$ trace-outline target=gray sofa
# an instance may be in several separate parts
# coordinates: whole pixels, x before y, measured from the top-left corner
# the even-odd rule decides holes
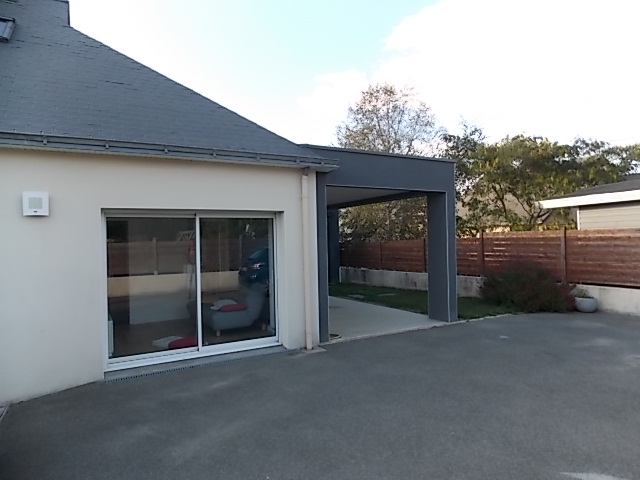
[[[207,308],[203,308],[203,323],[215,331],[218,337],[221,331],[251,326],[260,316],[262,312],[266,294],[265,286],[257,283],[247,287],[241,287],[239,294],[234,302],[225,306],[219,307],[220,303],[228,303],[223,301],[216,304],[207,304]]]

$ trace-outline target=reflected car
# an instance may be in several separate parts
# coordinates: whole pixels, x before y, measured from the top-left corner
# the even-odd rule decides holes
[[[269,248],[262,248],[251,254],[243,264],[238,272],[240,284],[247,286],[257,283],[267,286],[270,278],[270,271]]]

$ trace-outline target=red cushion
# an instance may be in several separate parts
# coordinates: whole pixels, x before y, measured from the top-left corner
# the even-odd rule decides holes
[[[246,305],[238,303],[234,304],[231,304],[221,307],[219,311],[224,312],[229,312],[246,310],[247,309]]]
[[[193,347],[197,346],[198,342],[197,337],[193,336],[188,336],[173,341],[169,343],[168,348],[171,349],[175,349]]]

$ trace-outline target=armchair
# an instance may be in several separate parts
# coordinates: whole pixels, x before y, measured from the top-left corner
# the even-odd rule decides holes
[[[266,294],[265,286],[257,283],[246,287],[241,287],[240,292],[239,301],[224,300],[216,303],[203,310],[203,323],[209,326],[219,337],[221,331],[231,329],[247,327],[252,325],[261,315]]]

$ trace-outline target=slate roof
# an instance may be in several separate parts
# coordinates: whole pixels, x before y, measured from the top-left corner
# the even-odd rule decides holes
[[[205,158],[215,160],[273,164],[291,166],[310,166],[324,170],[335,168],[336,163],[279,136],[70,27],[69,22],[69,5],[67,0],[0,0],[0,16],[16,18],[16,25],[9,43],[0,43],[0,144],[72,149]]]

